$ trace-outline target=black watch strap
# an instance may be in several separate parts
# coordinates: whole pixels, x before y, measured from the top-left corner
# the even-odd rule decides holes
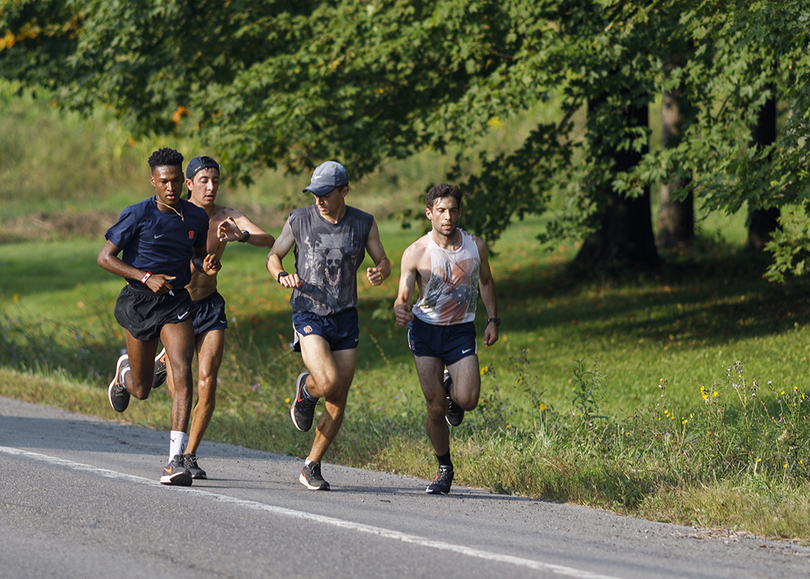
[[[495,326],[500,326],[501,322],[501,321],[499,317],[489,317],[487,321],[488,323],[493,322],[497,325]]]

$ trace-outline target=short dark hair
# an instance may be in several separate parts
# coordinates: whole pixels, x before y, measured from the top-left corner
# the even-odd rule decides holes
[[[170,148],[160,148],[152,153],[148,159],[148,163],[153,173],[156,167],[165,166],[180,166],[181,170],[184,159],[182,154],[175,150]]]
[[[463,195],[460,189],[456,186],[445,184],[434,185],[427,193],[426,198],[426,207],[432,209],[436,199],[448,197],[452,197],[456,199],[460,208]]]

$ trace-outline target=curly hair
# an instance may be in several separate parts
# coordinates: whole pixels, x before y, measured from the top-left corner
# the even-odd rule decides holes
[[[179,166],[182,168],[184,158],[182,154],[175,150],[170,148],[162,148],[153,152],[149,158],[148,163],[152,171],[154,171],[156,167],[165,166]]]
[[[426,207],[432,209],[436,199],[447,197],[452,197],[456,199],[460,208],[461,205],[463,194],[460,189],[456,186],[445,184],[434,185],[427,193],[426,198]]]

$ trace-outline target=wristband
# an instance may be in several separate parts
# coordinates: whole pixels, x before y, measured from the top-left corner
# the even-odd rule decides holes
[[[496,317],[489,317],[487,321],[488,323],[493,322],[497,325],[495,326],[500,326],[501,321],[500,318]]]
[[[243,234],[243,238],[236,241],[243,243],[247,242],[248,241],[250,237],[250,233],[246,230],[242,230],[241,233]]]
[[[146,284],[147,280],[153,275],[151,272],[147,272],[143,277],[141,280],[141,283]]]
[[[282,276],[283,277],[290,275],[286,272],[284,271],[280,271],[277,277],[277,280],[280,284],[280,280]]]

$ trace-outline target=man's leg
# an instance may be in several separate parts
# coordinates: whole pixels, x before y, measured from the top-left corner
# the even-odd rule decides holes
[[[172,407],[171,416],[172,430],[185,432],[187,430],[191,407],[193,389],[191,363],[193,358],[195,342],[192,323],[188,321],[178,324],[167,324],[162,328],[160,338],[165,347],[168,360],[167,366],[171,367],[172,390]],[[151,361],[147,365],[151,364],[152,374],[154,373],[154,358],[155,352],[153,352]]]
[[[325,339],[316,335],[302,337],[300,342],[303,361],[311,375],[306,380],[306,391],[312,398],[324,398],[325,409],[316,426],[316,434],[308,457],[309,461],[320,462],[338,432],[343,419],[347,397],[354,375],[357,357],[357,348],[332,351]]]
[[[427,409],[426,430],[435,454],[441,456],[449,452],[449,428],[445,419],[447,408],[445,391],[442,386],[444,363],[440,358],[425,356],[414,356],[417,373],[426,403]]]
[[[453,384],[450,393],[452,400],[466,411],[470,411],[476,408],[479,401],[480,391],[480,375],[478,359],[476,355],[470,355],[461,359],[447,367],[449,373]]]
[[[196,337],[199,374],[197,401],[192,411],[192,420],[187,449],[188,453],[195,454],[215,410],[218,371],[222,362],[225,338],[225,330],[213,330],[203,333]]]
[[[126,334],[127,356],[130,370],[124,374],[123,382],[128,392],[137,399],[144,400],[148,397],[151,390],[152,378],[154,371],[154,358],[156,354],[158,342],[157,338],[147,341],[135,339],[127,329]]]

